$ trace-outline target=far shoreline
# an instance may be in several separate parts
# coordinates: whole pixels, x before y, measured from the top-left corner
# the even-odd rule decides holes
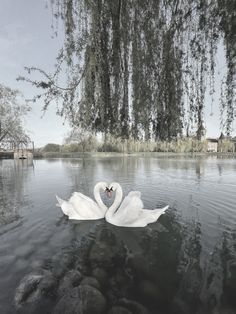
[[[187,153],[165,152],[137,152],[131,153],[109,152],[87,152],[81,153],[83,152],[69,153],[62,153],[48,152],[40,155],[36,154],[35,153],[34,158],[38,159],[59,158],[65,159],[68,158],[93,158],[100,157],[107,158],[112,157],[110,158],[117,157],[168,157],[166,158],[173,157],[192,157],[190,158],[199,157],[236,157],[236,152],[197,152]]]
[[[208,157],[231,158],[236,158],[236,152],[189,152],[185,153],[167,152],[135,152],[131,153],[111,152],[83,152],[85,153],[79,152],[70,153],[60,152],[34,152],[33,159],[73,159],[100,158],[104,158],[127,157],[158,157],[163,158],[182,157],[189,158]],[[4,154],[0,151],[0,160],[9,159],[14,159],[13,154]]]

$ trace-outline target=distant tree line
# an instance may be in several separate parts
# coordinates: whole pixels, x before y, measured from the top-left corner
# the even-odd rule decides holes
[[[236,0],[114,0],[51,0],[53,14],[56,24],[60,19],[64,25],[65,35],[64,45],[58,55],[55,73],[49,74],[35,67],[27,68],[28,74],[38,70],[42,75],[42,80],[36,81],[30,78],[20,77],[21,80],[25,80],[44,90],[33,99],[43,98],[45,103],[44,110],[53,101],[58,101],[58,114],[67,118],[73,127],[79,127],[92,132],[100,132],[124,139],[132,138],[136,140],[142,139],[169,140],[182,134],[183,129],[188,136],[190,130],[195,129],[199,140],[203,129],[206,88],[210,87],[210,93],[214,101],[215,86],[216,54],[219,43],[223,43],[226,55],[227,73],[222,82],[221,103],[221,118],[225,117],[224,128],[229,135],[235,115],[236,103],[235,94],[236,82],[236,24],[235,20]],[[67,85],[62,87],[60,80],[66,67]]]
[[[121,153],[159,152],[174,153],[205,153],[209,151],[208,141],[203,139],[201,141],[194,137],[176,139],[169,141],[152,141],[128,139],[123,139],[108,135],[105,141],[96,137],[88,132],[85,134],[79,130],[76,132],[72,131],[65,137],[63,145],[51,143],[47,144],[41,150],[37,151],[47,157],[69,157],[76,156],[76,153],[106,152]],[[232,153],[236,152],[236,138],[223,137],[218,140],[218,152],[223,153]]]

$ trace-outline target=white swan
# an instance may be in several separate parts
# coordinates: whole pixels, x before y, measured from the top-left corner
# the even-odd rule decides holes
[[[100,190],[106,191],[107,187],[107,183],[103,182],[98,182],[94,188],[94,197],[96,202],[90,198],[81,193],[74,192],[68,201],[63,200],[56,195],[57,200],[58,202],[58,206],[60,206],[64,214],[70,218],[68,219],[83,220],[94,220],[104,218],[106,212],[108,208],[103,202],[100,195]]]
[[[160,208],[152,210],[143,209],[143,203],[141,199],[141,193],[138,191],[133,191],[128,194],[124,199],[122,203],[118,209],[118,207],[122,200],[122,193],[123,195],[122,189],[119,183],[115,182],[109,186],[109,191],[116,191],[116,196],[114,202],[111,206],[106,212],[105,217],[106,221],[112,224],[117,226],[130,227],[144,227],[150,223],[156,222],[161,215],[165,213],[169,206],[165,206],[164,208]]]

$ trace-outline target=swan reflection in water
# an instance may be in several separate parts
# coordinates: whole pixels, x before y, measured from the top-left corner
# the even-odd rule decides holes
[[[165,205],[165,207],[151,210],[143,209],[143,203],[141,199],[141,193],[138,191],[132,191],[126,196],[122,203],[123,194],[122,189],[119,183],[114,182],[108,187],[106,182],[98,182],[94,188],[94,197],[97,203],[82,193],[74,192],[69,201],[65,201],[56,196],[63,213],[69,217],[69,219],[84,220],[94,220],[106,217],[106,221],[116,226],[129,227],[144,227],[151,223],[157,221],[160,216],[170,207]],[[108,208],[103,202],[100,195],[100,190],[105,191],[109,197],[114,192],[116,192],[114,203]]]

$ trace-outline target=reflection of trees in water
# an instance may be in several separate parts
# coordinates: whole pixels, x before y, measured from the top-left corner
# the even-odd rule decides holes
[[[223,283],[221,300],[222,302],[223,308],[229,308],[235,311],[236,307],[236,300],[235,296],[236,286],[236,231],[229,230],[229,231],[223,233],[222,242],[222,250],[220,255],[223,269]]]
[[[29,172],[30,174],[29,168],[33,167],[33,160],[2,160],[0,163],[0,224],[7,224],[15,220],[19,219],[19,208],[24,204],[25,206],[26,199],[24,193],[25,183],[28,178]]]
[[[207,159],[205,158],[187,158],[185,157],[181,158],[177,157],[179,158],[169,157],[171,158],[156,158],[155,160],[157,161],[158,165],[161,169],[165,169],[184,170],[193,170],[200,165],[203,166],[206,161],[207,163]]]
[[[219,235],[219,239],[214,248],[209,258],[204,260],[204,265],[201,266],[202,255],[201,238],[201,223],[194,221],[182,230],[183,234],[183,240],[180,253],[179,268],[178,270],[180,275],[179,288],[176,299],[180,305],[181,311],[176,313],[205,313],[203,314],[226,313],[233,314],[236,307],[235,295],[236,285],[236,271],[235,254],[236,248],[234,234],[231,232],[225,232]]]
[[[98,181],[105,181],[108,183],[115,181],[121,182],[125,193],[132,187],[126,186],[127,180],[135,185],[135,177],[138,176],[137,170],[139,169],[143,162],[140,159],[131,157],[132,158],[114,157],[104,157],[102,158],[97,158],[75,159],[63,160],[63,165],[66,169],[68,175],[73,185],[71,192],[75,191],[79,191],[87,195],[92,195],[94,186]]]
[[[179,288],[178,292],[176,296],[176,301],[183,313],[196,313],[201,306],[200,296],[202,279],[203,277],[202,270],[200,266],[201,244],[200,245],[201,235],[201,224],[197,221],[192,221],[182,228],[182,244],[179,256],[179,260],[178,271],[180,277],[179,284]]]
[[[209,169],[209,165],[216,166],[215,170],[216,169],[217,169],[220,176],[226,171],[231,171],[229,170],[235,171],[236,167],[236,163],[232,161],[232,157],[228,160],[224,158],[218,156],[204,157],[206,156],[202,157],[196,157],[190,158],[182,157],[184,158],[179,157],[175,158],[174,157],[164,158],[154,158],[152,159],[157,161],[159,167],[162,169],[187,170],[185,171],[195,170],[198,179],[202,179],[201,178],[205,171]],[[210,169],[213,170],[215,169]]]
[[[200,296],[202,304],[202,308],[206,311],[203,313],[227,313],[231,314],[235,313],[236,305],[235,293],[236,289],[236,253],[235,236],[232,232],[228,232],[224,231],[222,234],[220,233],[218,241],[215,246],[208,260],[206,261],[204,269],[204,275],[202,279],[202,284]]]
[[[222,165],[219,163],[217,163],[218,173],[219,171],[219,176],[222,176]]]
[[[180,230],[180,226],[176,220],[173,212],[163,216],[160,220],[163,226],[159,223],[152,225],[148,228],[143,229],[142,236],[140,239],[140,243],[141,249],[140,253],[134,255],[130,262],[131,268],[133,273],[133,277],[135,290],[135,295],[139,298],[136,300],[141,300],[147,308],[151,311],[155,310],[167,313],[173,313],[173,300],[177,290],[178,284],[178,274],[177,270],[179,251],[181,246],[182,238]],[[155,225],[162,226],[162,230],[154,230]]]
[[[91,197],[93,194],[93,190],[94,184],[93,186],[94,171],[93,167],[90,165],[93,165],[93,160],[88,158],[84,159],[85,158],[80,158],[76,159],[62,159],[61,162],[64,169],[65,167],[65,172],[66,176],[68,176],[71,193],[75,191],[78,191],[83,193],[86,195]],[[68,197],[69,199],[69,194]]]
[[[202,175],[204,172],[204,164],[201,159],[197,159],[199,160],[196,160],[196,168],[195,168],[197,179],[199,180],[201,179]]]

